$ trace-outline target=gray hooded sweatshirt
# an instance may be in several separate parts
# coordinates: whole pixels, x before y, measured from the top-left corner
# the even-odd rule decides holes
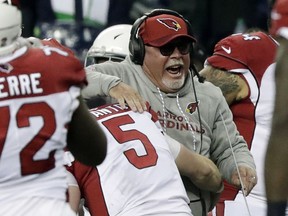
[[[197,78],[192,78],[191,73],[188,74],[184,85],[177,93],[165,93],[160,91],[149,79],[145,74],[141,66],[134,64],[128,56],[124,61],[119,63],[113,62],[107,62],[100,64],[95,64],[86,68],[86,72],[88,81],[88,86],[84,88],[82,93],[84,98],[88,99],[94,96],[108,96],[109,90],[121,81],[129,85],[139,92],[142,97],[149,102],[153,110],[157,112],[160,121],[164,130],[168,135],[177,140],[191,150],[201,154],[211,159],[217,166],[224,179],[230,182],[232,172],[236,167],[231,149],[231,145],[238,165],[244,165],[256,169],[253,158],[247,147],[246,143],[234,124],[232,114],[220,89],[209,82],[200,83]],[[207,212],[213,208],[216,203],[218,195],[210,192],[198,189],[188,178],[182,177],[187,193],[190,199],[190,206],[194,216],[198,216],[207,215]]]

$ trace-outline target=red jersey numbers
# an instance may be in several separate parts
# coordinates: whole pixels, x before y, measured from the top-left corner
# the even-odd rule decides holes
[[[56,123],[54,111],[47,103],[43,102],[39,102],[35,103],[27,103],[22,105],[19,109],[16,114],[16,121],[18,129],[24,128],[31,127],[30,122],[30,117],[41,117],[43,120],[43,125],[36,134],[35,136],[31,137],[30,141],[23,147],[20,152],[21,174],[25,175],[41,173],[51,170],[55,167],[55,157],[54,159],[55,150],[50,151],[48,158],[43,159],[35,160],[34,159],[35,154],[45,145],[46,141],[50,139],[56,129]],[[9,107],[0,107],[0,126],[1,130],[0,135],[0,158],[2,152],[4,148],[4,144],[9,145],[8,141],[6,139],[8,132],[10,124],[10,112]]]
[[[134,140],[138,140],[142,143],[144,148],[145,148],[146,154],[141,156],[137,154],[136,150],[131,148],[123,152],[129,162],[137,168],[140,169],[149,167],[154,166],[157,164],[158,156],[156,151],[154,147],[146,135],[142,133],[135,129],[127,130],[123,130],[119,127],[127,124],[131,124],[135,123],[133,119],[128,115],[123,115],[125,116],[119,116],[102,122],[102,123],[110,132],[120,145],[121,144],[125,144],[125,142],[128,142]]]

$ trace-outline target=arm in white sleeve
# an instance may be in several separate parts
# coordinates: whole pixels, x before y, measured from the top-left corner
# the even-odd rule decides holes
[[[223,190],[223,187],[221,175],[218,169],[214,163],[209,159],[205,157],[190,150],[180,143],[167,135],[164,135],[167,141],[172,154],[175,159],[176,164],[181,175],[187,176],[196,186],[204,190],[214,192],[219,192]]]
[[[68,189],[69,199],[69,203],[72,209],[77,213],[78,211],[81,197],[81,193],[77,182],[74,176],[68,170],[67,173],[67,179]]]

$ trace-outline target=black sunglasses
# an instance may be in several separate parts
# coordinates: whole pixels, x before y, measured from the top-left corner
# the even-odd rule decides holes
[[[170,56],[174,51],[176,47],[182,55],[185,55],[189,53],[190,52],[192,43],[188,41],[182,40],[184,41],[177,41],[169,43],[160,47],[159,46],[160,53],[164,56]]]
[[[160,47],[158,47],[160,51],[160,53],[164,56],[170,56],[174,51],[176,47],[182,55],[185,55],[189,53],[191,49],[192,45],[191,41],[185,40],[186,39],[178,40],[180,39],[176,40],[175,40]],[[152,46],[147,44],[146,44],[148,46]]]

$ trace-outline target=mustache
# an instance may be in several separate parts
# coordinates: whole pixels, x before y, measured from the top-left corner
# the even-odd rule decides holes
[[[171,60],[166,66],[168,67],[175,66],[184,66],[184,64],[183,60],[179,59],[180,60],[176,59]]]

